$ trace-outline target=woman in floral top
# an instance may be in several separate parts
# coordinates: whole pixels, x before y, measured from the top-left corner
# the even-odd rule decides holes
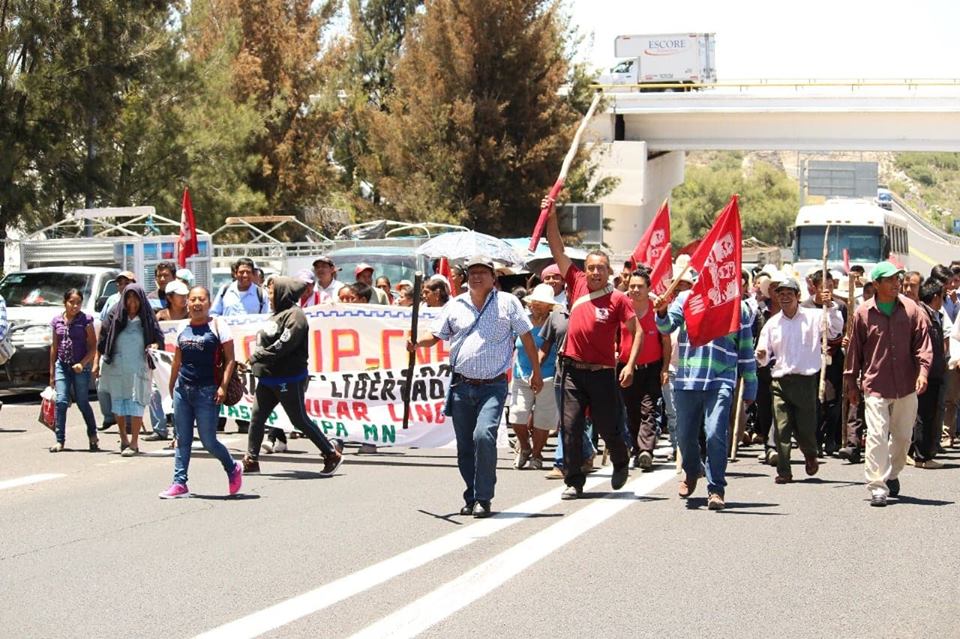
[[[91,364],[96,352],[96,338],[93,318],[81,311],[84,296],[74,287],[64,294],[64,312],[52,320],[53,341],[50,351],[50,368],[49,373],[50,385],[56,389],[56,415],[55,424],[56,444],[50,448],[50,453],[64,451],[66,415],[72,395],[85,421],[90,451],[99,451],[95,418],[89,402],[89,390],[91,375]]]

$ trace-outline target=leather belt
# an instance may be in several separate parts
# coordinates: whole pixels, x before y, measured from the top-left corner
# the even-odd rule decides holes
[[[563,365],[574,369],[592,371],[597,371],[615,368],[613,366],[583,362],[564,356],[563,359]]]
[[[493,378],[485,379],[479,379],[469,378],[458,373],[454,373],[452,380],[453,383],[465,383],[471,385],[486,385],[500,382],[504,382],[508,379],[506,373],[503,373]]]

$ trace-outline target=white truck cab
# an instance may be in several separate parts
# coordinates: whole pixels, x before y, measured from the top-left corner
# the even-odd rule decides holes
[[[99,311],[108,296],[117,291],[114,279],[120,271],[115,268],[84,266],[52,266],[12,272],[7,274],[0,283],[0,293],[6,304],[11,341],[16,348],[15,355],[2,367],[7,381],[18,385],[30,381],[47,381],[49,372],[49,348],[52,342],[51,320],[64,310],[63,298],[66,291],[75,288],[83,294],[82,312],[92,315],[99,328]]]

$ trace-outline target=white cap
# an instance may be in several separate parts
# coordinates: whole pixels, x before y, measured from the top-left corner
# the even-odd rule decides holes
[[[550,284],[542,283],[536,286],[528,295],[524,297],[524,303],[536,302],[540,302],[552,305],[556,305],[557,301],[553,291],[553,288]]]

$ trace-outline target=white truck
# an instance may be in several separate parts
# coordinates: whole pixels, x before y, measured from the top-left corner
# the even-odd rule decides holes
[[[19,257],[19,269],[7,272],[0,284],[0,293],[5,299],[13,344],[18,351],[0,370],[0,384],[7,382],[20,386],[30,380],[46,381],[49,367],[49,347],[52,341],[50,320],[63,310],[63,294],[72,287],[80,290],[84,298],[83,311],[97,318],[108,296],[116,292],[115,276],[122,271],[132,271],[148,293],[156,289],[154,274],[156,264],[162,261],[175,261],[178,235],[163,233],[162,227],[179,227],[179,222],[156,215],[153,207],[130,207],[121,209],[106,209],[75,211],[62,221],[16,240],[8,240],[7,248],[15,247]],[[187,267],[193,271],[198,284],[210,287],[212,252],[212,244],[209,234],[197,231],[199,253],[187,258]],[[83,236],[86,221],[92,223],[93,237]]]
[[[619,61],[608,73],[600,76],[599,83],[605,85],[618,85],[640,87],[644,85],[677,85],[677,87],[661,87],[645,89],[655,91],[683,90],[684,85],[710,84],[717,82],[715,62],[715,33],[676,33],[674,34],[634,35],[617,36],[615,40],[615,56]]]

